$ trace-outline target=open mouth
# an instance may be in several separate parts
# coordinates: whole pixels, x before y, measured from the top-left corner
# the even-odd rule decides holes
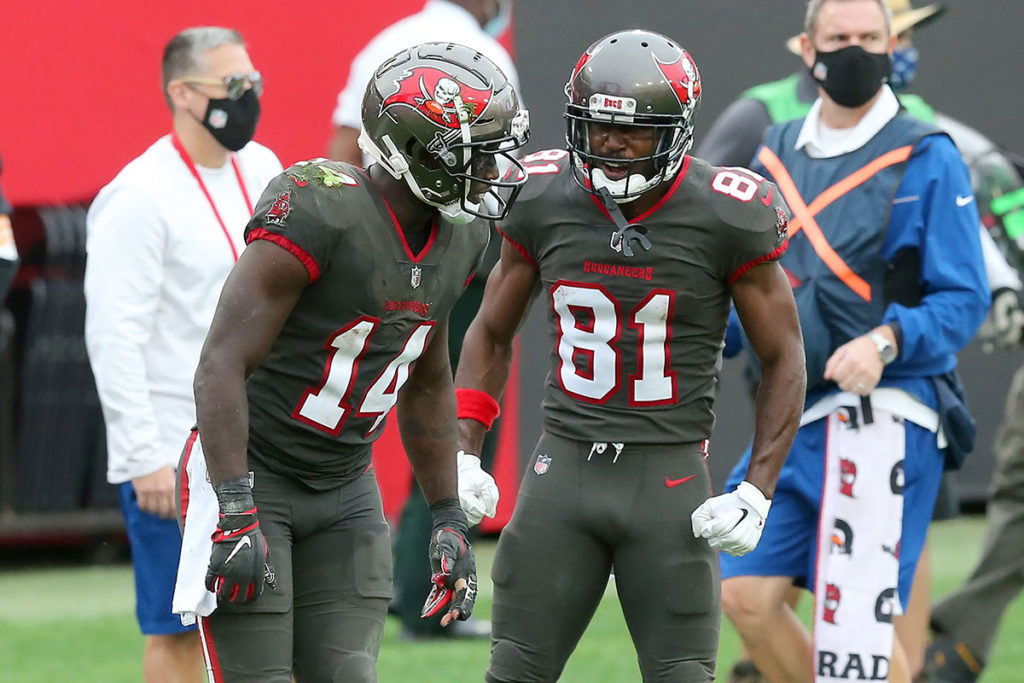
[[[603,171],[607,179],[611,181],[616,181],[621,180],[627,177],[629,173],[629,169],[628,164],[605,161],[597,163],[599,169]]]

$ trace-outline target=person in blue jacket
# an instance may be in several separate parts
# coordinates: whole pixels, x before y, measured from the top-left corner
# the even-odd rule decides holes
[[[757,549],[742,557],[722,556],[723,607],[761,672],[770,680],[800,681],[861,678],[910,682],[907,661],[892,629],[892,617],[903,612],[946,458],[956,456],[971,437],[955,374],[955,353],[970,341],[983,320],[990,301],[980,246],[976,203],[966,168],[952,141],[935,127],[905,113],[886,82],[897,37],[891,31],[891,12],[883,0],[810,0],[801,41],[802,58],[819,87],[819,97],[805,118],[771,127],[755,158],[754,171],[775,181],[792,211],[789,248],[782,261],[794,289],[804,335],[808,381],[804,417],[772,501],[772,518]],[[815,593],[814,640],[784,601],[794,583]],[[735,467],[725,490],[736,484],[749,464],[749,451]]]

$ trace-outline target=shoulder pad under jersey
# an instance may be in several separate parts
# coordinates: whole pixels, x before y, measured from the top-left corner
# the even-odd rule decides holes
[[[531,200],[543,195],[551,187],[573,182],[571,176],[572,171],[569,158],[569,151],[562,149],[545,149],[525,155],[520,161],[526,170],[528,176],[528,180],[518,198],[517,203]],[[518,173],[514,167],[509,169],[509,173]]]
[[[778,189],[773,183],[751,170],[741,167],[721,167],[713,166],[702,160],[693,158],[687,175],[693,174],[689,179],[706,189],[709,205],[717,218],[731,227],[757,233],[784,230],[791,214],[785,201]]]

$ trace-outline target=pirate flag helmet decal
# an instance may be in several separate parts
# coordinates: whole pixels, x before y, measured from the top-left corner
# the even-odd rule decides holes
[[[525,169],[510,153],[525,144],[529,135],[529,113],[520,107],[516,91],[501,70],[482,54],[456,43],[425,43],[397,53],[378,68],[367,88],[362,105],[362,129],[358,142],[363,151],[397,179],[404,179],[416,197],[440,210],[452,222],[465,223],[476,217],[503,219],[526,181]],[[500,179],[497,175],[499,164],[514,167]]]

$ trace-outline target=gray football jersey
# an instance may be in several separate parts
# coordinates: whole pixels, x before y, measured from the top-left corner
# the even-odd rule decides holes
[[[370,464],[370,444],[380,435],[386,418],[417,360],[465,288],[487,245],[490,226],[481,220],[458,226],[438,220],[425,247],[413,255],[387,204],[362,170],[345,164],[321,160],[293,166],[273,180],[263,194],[246,229],[246,241],[269,240],[293,253],[307,267],[310,281],[264,360],[246,381],[249,407],[249,453],[270,469],[292,475],[314,488],[329,488],[360,474]]]
[[[543,407],[545,429],[562,436],[587,441],[650,443],[692,442],[708,438],[714,425],[713,407],[730,304],[730,284],[758,264],[779,258],[785,249],[789,210],[774,185],[745,169],[715,167],[689,156],[668,193],[655,207],[631,222],[642,224],[653,247],[647,252],[633,242],[633,257],[627,257],[611,243],[616,226],[599,199],[575,184],[565,151],[549,150],[524,157],[531,177],[510,216],[498,229],[537,267],[548,312],[551,354]]]

